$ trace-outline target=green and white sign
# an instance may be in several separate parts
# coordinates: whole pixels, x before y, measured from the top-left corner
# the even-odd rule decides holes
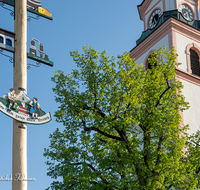
[[[27,56],[28,58],[42,63],[53,67],[54,63],[53,62],[40,57],[34,55],[30,53],[27,53]]]
[[[11,88],[9,93],[4,95],[1,99],[0,97],[0,111],[7,115],[8,116],[20,122],[29,124],[33,124],[37,125],[44,124],[50,121],[51,121],[51,117],[50,113],[45,113],[41,108],[38,100],[36,97],[30,98],[25,94],[23,89],[22,88],[19,94],[15,94],[15,89]]]
[[[46,18],[50,20],[53,20],[51,13],[45,8],[42,8],[42,6],[40,0],[27,0],[27,10],[30,12]],[[0,2],[7,4],[11,6],[15,6],[15,0],[0,0]]]
[[[43,50],[43,46],[40,42],[40,41],[34,38],[32,38],[30,49],[30,53],[27,53],[27,57],[31,59],[45,64],[51,66],[52,66],[55,64],[51,61],[49,61],[49,56],[48,58],[47,52],[46,54]],[[35,42],[39,43],[38,44],[38,51],[37,53],[36,49]],[[39,52],[40,57],[38,56],[37,55],[37,54]]]

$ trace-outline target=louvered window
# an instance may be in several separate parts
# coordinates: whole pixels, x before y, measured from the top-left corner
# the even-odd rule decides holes
[[[156,63],[153,65],[152,65],[148,63],[148,69],[152,69],[152,67],[157,65],[157,63]]]
[[[6,39],[6,45],[11,46],[12,46],[12,41],[10,39]]]
[[[0,43],[3,43],[3,37],[0,36]]]
[[[147,59],[148,69],[152,69],[153,66],[157,66],[157,62],[153,63],[155,64],[150,64]],[[148,59],[156,56],[155,54],[151,54]]]
[[[190,58],[191,66],[192,74],[194,74],[200,76],[200,72],[199,57],[198,55],[194,50],[190,49]]]

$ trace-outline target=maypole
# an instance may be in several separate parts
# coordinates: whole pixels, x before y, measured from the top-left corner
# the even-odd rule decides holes
[[[4,4],[14,7],[14,12],[6,7],[6,9],[11,11],[11,15],[14,15],[14,33],[1,28],[0,29],[0,52],[3,56],[2,51],[5,50],[14,53],[14,57],[13,66],[14,70],[13,77],[13,88],[10,88],[10,92],[2,97],[0,97],[0,111],[13,119],[13,136],[12,159],[12,190],[27,190],[27,182],[28,178],[27,173],[27,124],[31,124],[40,125],[51,121],[51,117],[50,113],[45,113],[41,108],[37,98],[33,97],[32,99],[27,96],[27,68],[30,68],[30,65],[38,67],[38,62],[40,66],[42,62],[44,64],[49,66],[53,66],[53,62],[49,60],[48,56],[43,50],[43,46],[37,38],[32,38],[31,44],[29,53],[27,50],[27,20],[29,21],[35,18],[31,16],[27,16],[27,11],[31,13],[36,15],[36,21],[41,17],[46,18],[52,21],[51,13],[46,9],[41,7],[40,0],[0,0],[1,7],[5,8]],[[34,64],[27,65],[27,58],[31,59],[37,62],[37,65],[32,65]],[[38,44],[39,57],[37,54],[35,43],[39,43]],[[13,61],[12,57],[10,60]]]
[[[19,91],[19,88],[24,88],[27,95],[27,0],[15,0],[15,10],[14,31],[15,35],[14,42],[15,51],[14,62],[14,79],[13,77],[14,90],[15,88],[18,95]],[[27,190],[27,180],[26,182],[27,176],[27,125],[13,119],[13,140],[12,163],[12,171],[13,177],[12,186],[12,190]]]

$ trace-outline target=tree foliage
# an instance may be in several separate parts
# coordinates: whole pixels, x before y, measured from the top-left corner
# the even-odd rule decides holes
[[[177,65],[176,60],[177,56],[174,49],[168,51],[164,48],[155,51],[153,55],[148,61],[152,69],[145,70],[143,65],[136,64],[134,60],[129,57],[129,53],[118,55],[117,59],[113,57],[106,56],[106,51],[100,53],[88,46],[84,46],[82,55],[79,51],[69,52],[78,68],[72,71],[70,75],[65,75],[63,71],[57,71],[52,79],[56,86],[53,90],[56,95],[55,99],[60,105],[55,113],[56,120],[64,125],[65,129],[62,131],[58,129],[50,136],[51,143],[49,149],[45,149],[44,156],[48,158],[47,165],[49,166],[47,175],[55,179],[48,189],[59,190],[80,189],[101,190],[113,190],[117,189],[121,190],[138,189],[146,190],[159,189],[195,189],[198,184],[198,174],[197,169],[200,167],[198,159],[191,156],[193,153],[198,154],[190,140],[187,141],[187,148],[185,149],[185,143],[188,138],[186,132],[189,126],[182,126],[181,112],[189,107],[181,92],[182,86],[181,82],[175,79]]]

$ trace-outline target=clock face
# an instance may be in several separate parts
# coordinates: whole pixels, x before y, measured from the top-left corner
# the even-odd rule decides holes
[[[157,24],[160,16],[161,16],[161,12],[160,9],[156,9],[158,10],[155,10],[152,14],[150,18],[149,25],[149,26],[152,30]]]
[[[179,10],[182,14],[184,18],[188,21],[192,21],[193,19],[193,15],[191,9],[190,11],[190,7],[189,9],[186,5],[183,4],[179,6]]]

